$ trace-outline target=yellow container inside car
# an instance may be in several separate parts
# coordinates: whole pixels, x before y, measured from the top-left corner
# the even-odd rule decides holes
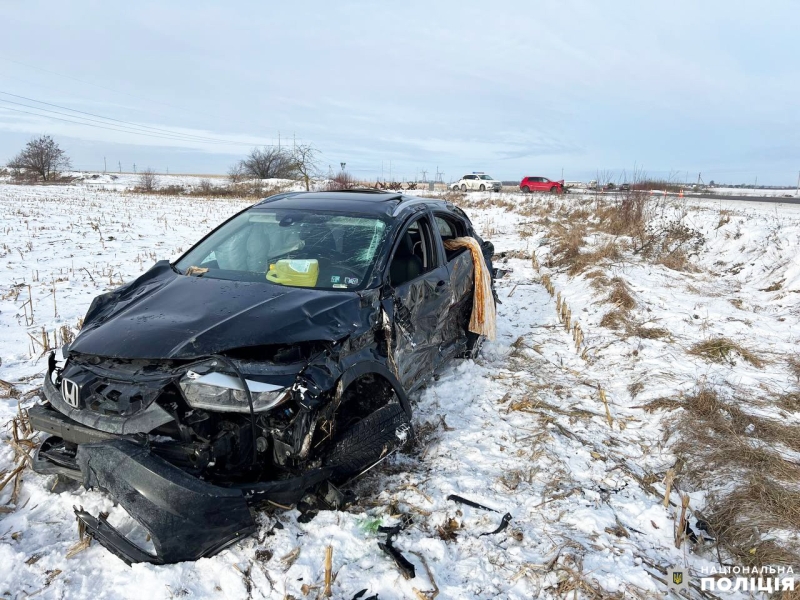
[[[318,260],[314,259],[283,259],[269,265],[269,270],[266,275],[267,280],[280,285],[300,287],[315,287],[319,276],[319,267]]]

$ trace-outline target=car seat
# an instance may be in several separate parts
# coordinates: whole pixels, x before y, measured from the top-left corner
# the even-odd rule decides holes
[[[396,287],[419,276],[423,271],[423,262],[414,252],[414,244],[410,235],[407,231],[402,237],[393,257],[390,267],[390,278],[392,286]]]

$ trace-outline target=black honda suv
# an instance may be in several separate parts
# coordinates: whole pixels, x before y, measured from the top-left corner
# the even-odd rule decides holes
[[[482,337],[469,332],[476,264],[474,252],[446,249],[444,242],[458,237],[476,240],[490,274],[493,245],[480,239],[464,212],[446,201],[370,191],[279,194],[262,201],[228,219],[175,262],[161,261],[135,280],[95,299],[74,342],[51,355],[43,386],[46,402],[29,410],[32,427],[47,434],[34,459],[37,472],[63,475],[108,492],[152,537],[152,550],[137,546],[108,523],[104,515],[94,516],[79,508],[75,512],[88,533],[126,562],[169,563],[209,556],[256,529],[249,507],[261,502],[286,507],[314,493],[336,504],[338,486],[398,449],[411,436],[409,394],[454,357],[475,354]]]

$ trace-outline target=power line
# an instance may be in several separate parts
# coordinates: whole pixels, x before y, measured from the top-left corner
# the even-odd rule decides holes
[[[153,132],[166,134],[173,138],[189,141],[224,144],[242,145],[251,146],[251,143],[195,135],[193,134],[186,134],[172,130],[149,126],[112,118],[59,105],[38,100],[0,90],[1,94],[53,107],[83,115],[87,115],[103,119],[103,121],[81,117],[47,109],[8,100],[0,100],[2,102],[13,104],[37,110],[85,120],[106,125],[116,126],[111,123],[105,123],[104,121],[110,121],[123,124],[115,127],[133,128],[140,129],[147,133]]]
[[[74,124],[101,129],[126,133],[130,133],[147,137],[160,138],[175,141],[186,141],[188,140],[167,136],[151,133],[147,133],[121,129],[109,126],[95,125],[81,121],[76,121],[43,114],[20,110],[3,106],[5,107],[0,107],[4,110],[36,116],[64,122]]]
[[[6,100],[0,98],[0,102],[8,104],[12,104],[39,111],[47,112],[69,117],[72,119],[81,119],[77,121],[70,120],[66,122],[88,125],[85,121],[102,124],[107,129],[128,133],[133,133],[150,136],[183,141],[223,144],[228,143],[223,141],[201,140],[185,137],[183,134],[177,133],[167,135],[146,131],[140,131],[124,125],[120,126],[94,119],[72,115],[61,112]],[[26,113],[47,118],[55,118],[48,115],[37,113]],[[14,110],[7,107],[0,107],[9,110]],[[230,144],[240,144],[235,142],[230,142]]]
[[[134,98],[184,111],[187,108],[177,106],[161,101],[155,100],[106,87],[90,81],[84,80],[68,75],[63,74],[39,67],[4,57],[0,57],[0,59],[31,69],[37,70],[46,73],[75,81],[83,84],[88,85],[114,93]],[[211,118],[217,118],[210,115],[206,115]]]

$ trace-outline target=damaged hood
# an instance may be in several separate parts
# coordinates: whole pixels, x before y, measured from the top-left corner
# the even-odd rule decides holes
[[[237,348],[276,344],[289,344],[307,341],[337,341],[355,332],[366,320],[357,293],[285,287],[268,283],[245,282],[185,276],[174,271],[168,261],[160,261],[138,279],[95,299],[87,313],[81,333],[70,346],[70,351],[108,357],[128,359],[192,359]]]

